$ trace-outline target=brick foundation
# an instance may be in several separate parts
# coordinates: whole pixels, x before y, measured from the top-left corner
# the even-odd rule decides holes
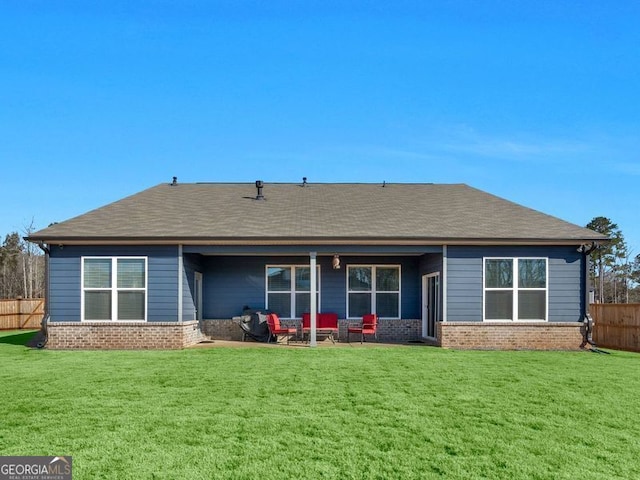
[[[378,319],[377,335],[378,341],[383,342],[400,343],[412,340],[419,340],[421,337],[421,320],[417,319]],[[347,341],[347,329],[349,324],[357,324],[358,320],[339,320],[339,337],[341,341]],[[357,341],[357,335],[351,334],[351,341]],[[367,340],[370,337],[366,336]]]
[[[201,342],[209,337],[222,340],[242,340],[242,331],[239,325],[239,319],[202,320],[202,333],[197,321],[175,322],[49,322],[47,348],[56,349],[180,349]],[[582,323],[500,322],[450,322],[437,322],[437,345],[446,348],[465,349],[518,350],[576,350],[581,348],[584,336],[584,327]],[[379,320],[378,342],[404,342],[421,339],[421,321],[417,319],[387,320]],[[347,325],[357,321],[340,319],[338,340],[347,342]],[[298,326],[299,320],[281,320],[284,325]],[[352,335],[352,341],[358,340]]]
[[[545,322],[506,322],[502,323],[474,322],[458,322],[450,321],[445,323],[437,322],[437,331],[438,343],[441,347],[460,349],[527,350],[576,350],[581,348],[584,336],[584,325],[578,322],[573,323],[565,322],[561,323]]]
[[[403,342],[420,339],[421,331],[421,321],[418,319],[411,319],[391,320],[383,319],[379,320],[378,331],[378,340],[382,342]],[[203,333],[213,339],[242,341],[243,333],[239,325],[240,319],[214,319],[202,321]],[[339,319],[338,324],[339,330],[338,337],[339,341],[347,341],[347,326],[352,323],[357,323],[357,320],[351,320]],[[283,326],[299,327],[300,320],[296,320],[280,319]],[[352,341],[356,337],[352,335]]]
[[[46,348],[57,349],[180,349],[198,343],[206,338],[201,332],[197,321],[188,321],[186,322],[48,322],[47,327],[48,339]]]
[[[203,320],[202,325],[203,333],[213,339],[237,341],[241,341],[243,337],[243,330],[239,327],[240,319],[238,318],[236,319],[219,319]]]

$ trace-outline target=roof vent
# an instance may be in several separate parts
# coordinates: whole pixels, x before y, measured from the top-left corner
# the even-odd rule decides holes
[[[172,178],[172,183],[169,185],[173,186],[176,186],[177,184],[177,178],[178,177],[174,176]]]
[[[255,185],[257,189],[257,193],[256,200],[264,200],[265,198],[262,192],[264,184],[262,180],[257,180],[255,183]]]
[[[303,181],[302,185],[304,188],[307,184],[307,177],[303,177],[302,179]]]

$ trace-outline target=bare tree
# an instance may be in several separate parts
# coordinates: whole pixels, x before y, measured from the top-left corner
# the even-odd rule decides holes
[[[38,246],[30,242],[25,242],[23,250],[24,290],[24,296],[28,298],[33,298],[36,292],[38,296],[42,295],[43,289],[43,279],[39,278],[38,273],[38,264],[43,261]],[[23,233],[25,237],[29,237],[35,230],[34,221],[32,217],[30,224],[23,227]]]
[[[44,258],[37,245],[24,241],[17,231],[6,235],[5,239],[0,248],[0,298],[14,298],[19,297],[28,298],[41,297],[44,293]],[[24,230],[25,235],[29,236],[34,230],[33,221]]]

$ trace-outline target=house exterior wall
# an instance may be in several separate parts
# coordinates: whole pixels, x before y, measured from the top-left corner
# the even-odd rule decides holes
[[[201,264],[201,258],[199,255],[187,254],[183,254],[183,300],[182,304],[183,312],[183,321],[192,320],[196,319],[195,290],[195,272],[199,272],[202,273],[203,268]]]
[[[183,323],[191,325],[195,317],[194,292],[194,271],[203,273],[203,306],[203,332],[239,338],[241,333],[231,318],[241,314],[243,307],[264,308],[266,300],[266,265],[308,265],[310,259],[304,255],[205,255],[189,252],[183,255],[181,272],[178,246],[52,246],[50,258],[50,347],[58,348],[89,348],[181,348],[196,340],[190,328],[178,323],[178,298],[179,276],[183,277],[182,314]],[[582,255],[573,247],[473,247],[449,246],[447,253],[447,281],[448,322],[438,324],[438,344],[453,348],[578,348],[582,338],[581,317],[584,301]],[[331,266],[332,255],[319,255],[317,261],[320,271],[320,312],[336,312],[340,319],[340,340],[346,340],[347,266],[352,265],[401,265],[401,320],[381,319],[379,327],[379,341],[405,341],[419,339],[421,332],[421,279],[423,275],[444,271],[442,253],[428,253],[423,255],[340,255],[341,269],[335,270]],[[83,256],[143,256],[148,258],[147,322],[81,322],[81,260]],[[482,321],[483,303],[483,257],[545,257],[549,259],[548,268],[549,322],[507,322],[499,325]]]
[[[79,322],[81,318],[81,260],[83,256],[144,256],[148,258],[147,313],[147,322],[168,322],[177,321],[178,304],[177,300],[178,282],[178,247],[167,246],[76,246],[66,245],[62,248],[51,245],[50,252],[49,272],[50,276],[49,303],[49,314],[52,322]]]
[[[421,256],[419,260],[419,268],[420,276],[438,272],[442,272],[443,262],[443,257],[441,253],[429,253]]]
[[[264,308],[266,299],[266,265],[309,265],[309,258],[300,256],[210,256],[203,260],[204,274],[203,299],[204,318],[230,318],[241,314],[244,305],[254,308]],[[385,257],[363,256],[340,256],[341,268],[335,271],[331,265],[332,256],[318,256],[317,263],[320,268],[320,311],[337,313],[340,319],[346,317],[347,265],[374,265],[397,264],[401,266],[401,318],[420,318],[420,294],[419,257],[395,256]]]
[[[582,255],[572,246],[565,246],[546,247],[542,246],[472,247],[453,246],[448,248],[447,263],[447,296],[448,322],[482,322],[483,304],[483,257],[548,257],[548,302],[549,322],[578,322],[582,320],[581,315],[584,306],[583,271]]]
[[[447,257],[447,321],[437,323],[438,345],[447,348],[472,349],[518,349],[569,350],[582,348],[584,344],[584,327],[582,323],[582,314],[584,306],[584,259],[575,246],[547,246],[467,247],[452,246],[448,248]],[[548,321],[535,322],[517,321],[483,321],[483,261],[484,257],[543,257],[548,258]]]
[[[435,254],[424,254],[420,259],[419,267],[420,283],[420,309],[422,309],[422,276],[437,273],[440,273],[440,281],[439,296],[440,306],[437,321],[441,321],[443,314],[443,307],[442,309],[444,292],[442,281],[443,283],[443,256],[441,253]],[[420,336],[422,332],[422,318],[421,320],[422,311],[420,311],[419,322]]]

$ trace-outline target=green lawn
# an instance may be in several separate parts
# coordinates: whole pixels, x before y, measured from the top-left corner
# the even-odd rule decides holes
[[[603,355],[580,352],[477,352],[445,350],[421,346],[366,348],[280,348],[250,349],[218,348],[175,351],[69,351],[30,350],[19,344],[26,341],[25,334],[0,333],[0,400],[3,413],[0,422],[0,455],[73,455],[74,479],[123,478],[204,479],[359,478],[433,478],[620,479],[640,478],[640,355],[621,352]]]

